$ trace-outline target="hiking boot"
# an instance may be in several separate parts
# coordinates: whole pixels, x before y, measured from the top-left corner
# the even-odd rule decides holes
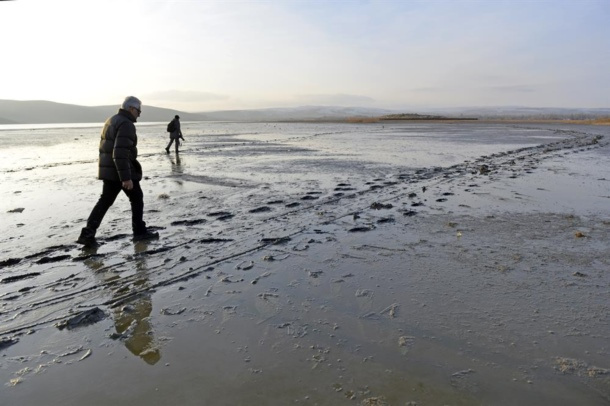
[[[133,239],[133,241],[141,241],[157,239],[159,238],[159,236],[158,232],[145,231],[147,232],[140,234],[134,234]]]
[[[99,246],[95,237],[95,233],[86,228],[83,228],[79,237],[76,242],[85,246],[86,247],[92,247]]]
[[[165,148],[166,153],[169,154],[170,153],[169,148]]]

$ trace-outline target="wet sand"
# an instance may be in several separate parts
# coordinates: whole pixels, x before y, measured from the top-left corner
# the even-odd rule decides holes
[[[6,225],[0,271],[0,400],[2,404],[69,404],[352,405],[607,405],[610,401],[610,353],[609,302],[610,181],[608,127],[493,126],[492,133],[516,137],[470,139],[484,124],[468,123],[418,127],[420,133],[446,131],[446,139],[457,138],[455,150],[436,151],[447,165],[427,165],[429,156],[409,157],[396,135],[414,129],[407,124],[358,126],[357,135],[344,128],[293,130],[284,138],[282,130],[234,135],[224,131],[188,135],[181,157],[159,153],[165,140],[141,137],[147,222],[162,234],[159,241],[132,243],[129,237],[129,204],[120,196],[100,229],[98,249],[82,249],[73,242],[101,187],[90,176],[95,164],[92,159],[72,159],[4,170],[2,223]],[[94,136],[81,144],[96,145]]]

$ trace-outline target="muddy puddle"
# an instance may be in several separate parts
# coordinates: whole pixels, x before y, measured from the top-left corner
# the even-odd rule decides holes
[[[50,131],[43,146],[11,145],[0,151],[4,157],[1,211],[3,229],[0,274],[0,399],[3,404],[64,404],[357,405],[606,405],[610,400],[609,304],[610,170],[606,164],[609,150],[607,127],[494,125],[481,123],[440,124],[282,124],[186,123],[184,149],[178,157],[164,152],[165,137],[162,126],[139,127],[144,180],[145,220],[162,235],[158,241],[131,243],[130,216],[128,200],[120,196],[99,230],[100,247],[85,250],[73,243],[101,188],[94,178],[98,129],[76,128]],[[3,130],[0,136],[15,139],[15,130]]]

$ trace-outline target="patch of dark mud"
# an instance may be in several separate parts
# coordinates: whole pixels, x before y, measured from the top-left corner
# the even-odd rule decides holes
[[[377,221],[378,224],[392,223],[396,221],[395,220],[393,217],[385,217],[387,218],[382,218],[378,220]]]
[[[230,212],[222,211],[216,211],[218,212],[214,212],[208,213],[208,216],[214,217],[218,217],[227,215],[231,214]]]
[[[4,337],[0,338],[0,351],[5,349],[15,344],[19,341],[19,339],[15,337]]]
[[[393,208],[393,205],[388,203],[389,204],[384,204],[377,202],[375,202],[370,205],[370,208],[376,210],[389,209]]]
[[[0,262],[0,268],[2,268],[14,265],[19,263],[23,259],[19,258],[10,258]]]
[[[65,327],[69,330],[93,324],[98,322],[104,319],[106,315],[102,310],[97,307],[84,311],[68,319],[62,321],[56,324],[56,327],[62,331]]]
[[[273,210],[269,207],[267,206],[263,206],[261,207],[257,207],[259,208],[252,209],[247,212],[251,213],[258,213],[269,212]]]
[[[221,220],[222,221],[230,219],[234,217],[234,214],[233,214],[229,212],[221,211],[217,211],[219,212],[213,212],[208,214],[208,216],[212,217],[216,217],[217,220]]]
[[[282,204],[285,202],[282,200],[272,200],[274,201],[270,201],[265,204],[273,205]]]
[[[205,219],[195,219],[191,220],[182,220],[174,221],[170,223],[172,226],[183,225],[188,225],[186,226],[201,224],[207,222],[207,220]]]
[[[401,213],[405,216],[413,216],[417,214],[417,212],[413,210],[406,210]]]
[[[232,239],[227,239],[209,238],[205,238],[198,241],[201,243],[206,244],[208,244],[217,243],[235,241]]]
[[[52,254],[58,251],[66,251],[73,248],[75,246],[71,245],[58,245],[56,246],[52,246],[45,249],[44,250],[37,253],[31,254],[24,257],[26,259],[31,259]]]
[[[127,234],[119,234],[112,236],[103,238],[102,240],[105,241],[110,242],[127,238],[130,236]]]
[[[449,199],[445,198],[440,198],[436,199],[436,202],[445,202]]]
[[[35,263],[40,264],[44,264],[58,262],[69,259],[71,259],[71,255],[57,255],[59,256],[49,257],[45,257],[38,259],[40,260],[35,261]]]
[[[259,241],[264,244],[278,245],[287,243],[287,242],[291,241],[291,237],[278,237],[276,238],[263,238]]]
[[[311,195],[308,195],[301,197],[301,200],[315,200],[320,199],[318,198],[320,197]]]
[[[5,284],[12,283],[26,279],[34,278],[35,277],[41,275],[39,272],[32,272],[34,273],[30,273],[19,275],[11,276],[4,278],[0,281],[0,283]]]
[[[292,208],[300,206],[300,203],[296,202],[291,203],[287,204],[286,203],[285,207],[290,208]]]
[[[135,257],[139,257],[151,255],[164,252],[170,251],[173,248],[171,247],[162,247],[154,249],[143,251],[144,252],[140,252],[134,255]]]
[[[348,230],[348,232],[366,232],[370,231],[374,229],[374,227],[358,226],[360,227],[355,227]]]
[[[9,213],[21,213],[26,209],[22,208],[17,208],[7,211]]]

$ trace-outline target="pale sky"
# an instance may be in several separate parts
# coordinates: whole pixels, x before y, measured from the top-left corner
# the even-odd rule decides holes
[[[193,112],[231,109],[325,105],[388,108],[502,106],[557,107],[610,107],[610,0],[539,0],[481,1],[439,0],[435,1],[363,0],[291,1],[287,0],[215,1],[193,0],[17,0],[0,2],[0,99],[44,100],[93,106],[119,104],[126,95],[137,95],[145,104]]]

